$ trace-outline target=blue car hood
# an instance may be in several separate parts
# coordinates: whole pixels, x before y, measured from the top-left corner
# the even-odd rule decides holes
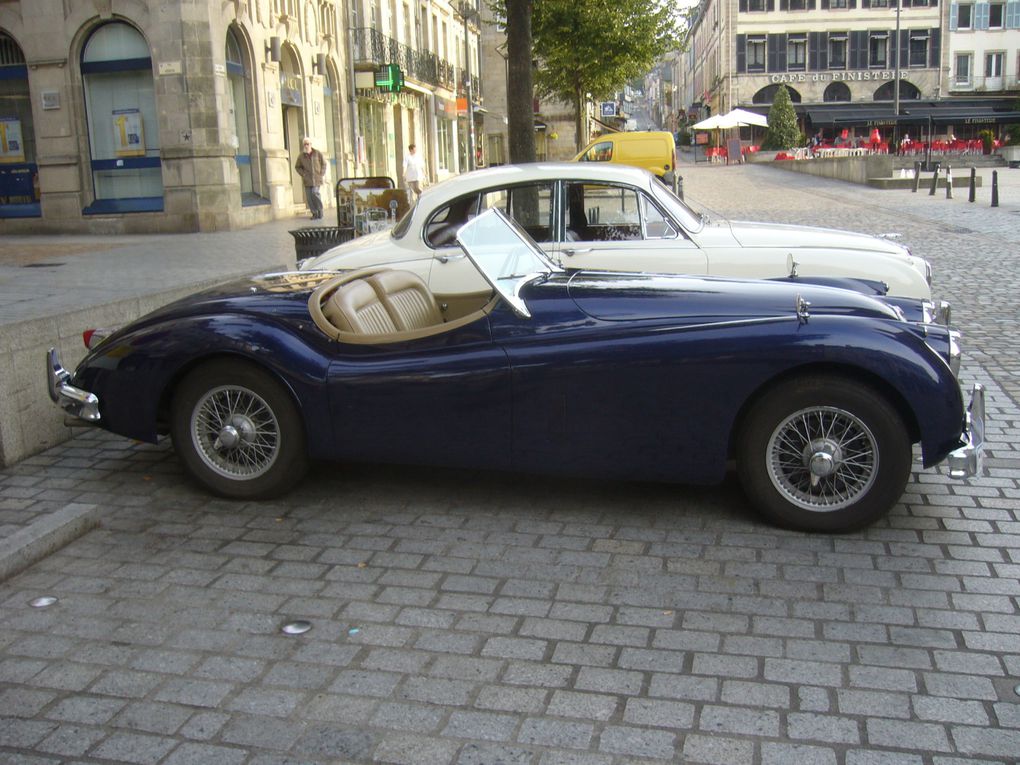
[[[770,281],[742,281],[718,278],[663,275],[578,272],[571,277],[568,286],[569,295],[580,310],[593,318],[609,321],[664,319],[689,319],[701,321],[726,321],[795,316],[800,299],[810,302],[810,314],[866,316],[889,319],[901,318],[893,308],[877,299],[849,290],[815,285]]]

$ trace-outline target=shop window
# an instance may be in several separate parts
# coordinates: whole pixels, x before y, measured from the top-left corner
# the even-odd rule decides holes
[[[851,101],[851,92],[848,86],[842,82],[833,82],[827,86],[823,94],[823,102],[847,102]]]
[[[20,47],[10,36],[0,32],[0,218],[37,217],[41,215],[35,147],[34,126],[26,63]]]
[[[327,158],[331,168],[331,177],[335,183],[340,177],[338,162],[341,152],[340,138],[342,134],[340,111],[341,106],[337,84],[336,73],[330,63],[327,67],[326,85],[324,87],[324,100],[327,153]]]
[[[957,85],[968,86],[972,84],[972,53],[960,53],[956,55],[955,61],[954,82]]]
[[[162,211],[163,207],[162,169],[159,154],[159,135],[150,50],[138,31],[125,23],[115,22],[98,27],[85,45],[81,61],[91,162],[94,202],[84,210],[85,214]]]
[[[254,172],[251,147],[253,143],[251,125],[254,120],[249,95],[251,84],[251,76],[243,46],[236,30],[230,27],[227,33],[225,53],[229,102],[233,117],[235,158],[239,173],[241,198],[244,205],[257,204],[265,202],[255,191]]]

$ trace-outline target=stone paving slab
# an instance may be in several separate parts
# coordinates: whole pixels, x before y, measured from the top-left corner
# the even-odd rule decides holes
[[[0,763],[449,763],[454,764],[831,763],[835,765],[1015,763],[1020,747],[1020,468],[1018,454],[1016,267],[1009,258],[1015,233],[986,211],[988,230],[953,231],[959,225],[922,202],[846,204],[844,186],[751,166],[692,173],[687,192],[714,209],[868,230],[898,230],[935,265],[937,287],[952,298],[965,335],[964,382],[987,385],[991,419],[988,476],[971,482],[951,482],[939,471],[918,472],[890,516],[866,530],[842,536],[800,534],[767,527],[751,512],[733,477],[714,489],[543,478],[473,471],[322,465],[292,494],[272,504],[214,500],[185,479],[168,443],[136,444],[95,430],[0,472],[0,527],[9,534],[73,502],[97,505],[101,526],[0,585]],[[279,628],[298,618],[312,623],[305,635],[285,636]],[[40,594],[59,598],[49,609],[28,606]]]

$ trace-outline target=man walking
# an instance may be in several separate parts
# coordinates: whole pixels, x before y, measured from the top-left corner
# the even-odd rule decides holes
[[[422,158],[416,152],[416,144],[409,144],[407,153],[405,156],[403,166],[403,174],[405,182],[413,197],[409,201],[414,202],[421,193],[422,190],[421,183],[424,178],[424,169]]]
[[[323,218],[323,207],[319,188],[324,181],[325,171],[325,162],[322,153],[313,147],[311,139],[306,137],[303,141],[302,150],[294,167],[302,178],[307,203],[313,220]]]

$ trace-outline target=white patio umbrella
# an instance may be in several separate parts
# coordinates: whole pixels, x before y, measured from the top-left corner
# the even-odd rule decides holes
[[[722,116],[726,119],[734,121],[738,124],[762,127],[768,127],[768,122],[765,116],[739,108],[736,108]]]
[[[726,115],[720,115],[716,114],[709,117],[693,125],[692,128],[696,130],[706,130],[725,129],[737,126],[735,122],[726,119]]]

